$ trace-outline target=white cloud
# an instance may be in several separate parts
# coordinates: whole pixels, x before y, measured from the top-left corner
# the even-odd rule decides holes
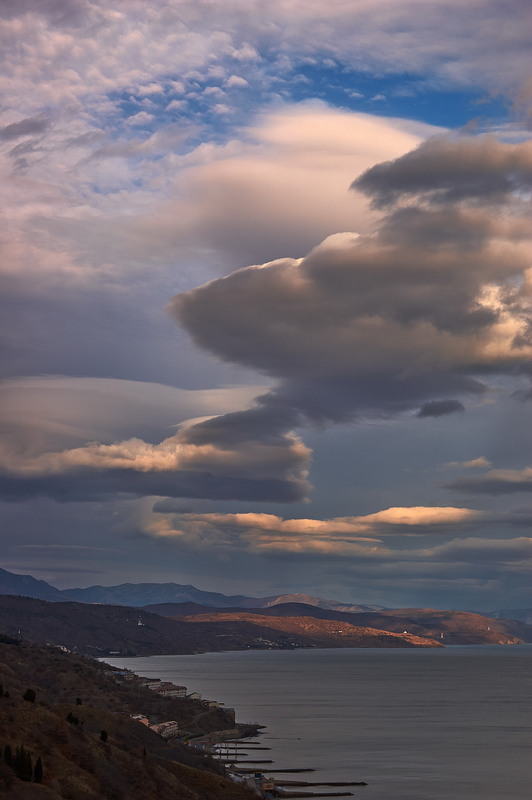
[[[140,125],[138,126],[149,124],[155,120],[155,116],[145,111],[141,111],[128,117],[126,121],[128,125]]]
[[[244,78],[240,76],[232,74],[226,81],[224,85],[228,88],[241,88],[249,86],[249,82]]]

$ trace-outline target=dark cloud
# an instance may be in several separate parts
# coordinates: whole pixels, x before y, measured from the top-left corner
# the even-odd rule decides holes
[[[217,500],[239,500],[263,502],[270,501],[284,503],[296,502],[304,498],[308,490],[304,482],[293,479],[273,478],[251,478],[241,474],[222,476],[204,471],[191,471],[143,473],[125,470],[80,470],[61,475],[28,477],[1,475],[1,493],[4,500],[19,501],[29,497],[50,497],[60,502],[78,502],[103,500],[107,498],[125,497],[160,496],[191,498],[209,498]]]
[[[503,202],[514,192],[531,190],[532,182],[532,147],[529,143],[521,144],[504,144],[490,136],[457,138],[448,136],[443,136],[428,140],[413,151],[394,161],[376,165],[365,172],[353,182],[352,187],[371,197],[374,205],[380,208],[395,204],[399,199],[420,195],[433,202],[454,202],[471,199],[480,204],[491,204]]]
[[[522,470],[491,470],[483,476],[469,477],[464,477],[445,485],[445,488],[465,493],[494,495],[507,494],[532,491],[532,468],[526,468]]]
[[[459,412],[466,411],[463,405],[460,401],[449,399],[443,399],[441,400],[432,400],[424,403],[416,415],[418,417],[439,417]]]
[[[7,141],[15,139],[24,136],[29,136],[43,132],[48,128],[50,124],[49,120],[39,117],[29,117],[18,122],[7,125],[0,129],[0,140]]]
[[[517,390],[513,393],[513,397],[514,397],[524,402],[532,400],[532,388],[524,390]]]

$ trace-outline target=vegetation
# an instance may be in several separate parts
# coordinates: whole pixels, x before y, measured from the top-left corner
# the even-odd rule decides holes
[[[168,743],[150,729],[131,718],[132,713],[144,713],[154,722],[175,718],[190,736],[234,726],[231,718],[219,709],[207,710],[199,702],[181,698],[165,700],[130,680],[118,683],[109,666],[50,647],[22,642],[16,645],[3,642],[0,647],[0,796],[15,800],[124,800],[129,797],[138,800],[252,800],[249,792],[224,778],[219,765],[180,742]]]

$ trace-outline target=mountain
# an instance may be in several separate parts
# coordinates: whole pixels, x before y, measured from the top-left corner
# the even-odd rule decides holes
[[[64,599],[61,590],[56,589],[44,581],[36,579],[29,575],[20,575],[12,573],[0,568],[0,595],[19,595],[34,598],[53,601]]]
[[[353,613],[360,612],[369,612],[379,610],[384,610],[384,606],[374,605],[371,606],[346,604],[335,600],[328,600],[318,597],[300,593],[286,594],[276,596],[273,598],[262,598],[263,603],[256,608],[267,608],[281,604],[303,604],[317,607],[317,608],[334,610],[340,612],[349,612]]]
[[[485,615],[491,617],[494,619],[506,619],[517,620],[528,624],[532,624],[532,608],[526,609],[499,610]]]
[[[369,611],[383,608],[379,606],[365,606],[345,604],[339,601],[325,599],[304,594],[292,594],[276,595],[258,598],[241,595],[227,596],[221,593],[201,590],[191,585],[183,585],[175,583],[127,583],[108,587],[99,585],[83,588],[60,590],[41,580],[36,579],[29,575],[18,575],[0,568],[0,594],[8,595],[17,595],[52,601],[68,601],[141,607],[153,604],[190,602],[210,607],[262,608],[288,602],[297,602],[340,611]]]
[[[196,602],[211,607],[230,606],[245,607],[261,607],[264,603],[274,600],[274,597],[262,598],[253,598],[239,595],[233,596],[226,596],[220,593],[203,591],[191,585],[182,585],[174,583],[126,583],[121,585],[106,587],[97,585],[82,589],[63,590],[61,599],[66,599],[86,603],[99,603],[125,605],[139,607],[154,603]]]

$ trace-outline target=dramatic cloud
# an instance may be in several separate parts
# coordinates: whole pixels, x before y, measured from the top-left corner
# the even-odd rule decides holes
[[[3,4],[0,14],[0,300],[2,362],[1,449],[3,546],[19,569],[27,563],[74,571],[80,568],[68,553],[84,552],[95,578],[102,568],[110,579],[165,579],[242,585],[317,592],[360,592],[377,603],[397,597],[456,597],[526,596],[527,542],[483,546],[482,539],[503,541],[530,524],[530,508],[508,510],[506,492],[529,490],[525,436],[530,410],[531,393],[532,359],[530,234],[531,145],[520,122],[530,107],[529,5],[508,8],[497,0],[332,0],[325,6],[321,0],[167,0],[164,4],[97,0],[24,0]],[[485,510],[442,505],[441,463],[465,470],[480,469],[469,489],[465,474],[451,488],[483,495]],[[280,503],[295,503],[287,520]]]
[[[280,502],[293,501],[305,497],[309,489],[306,477],[310,453],[297,436],[286,432],[286,420],[270,419],[259,409],[224,415],[183,428],[174,435],[155,445],[137,438],[109,444],[90,443],[81,447],[32,455],[18,451],[7,442],[0,454],[0,467],[4,475],[4,492],[7,497],[29,494],[49,494],[61,498],[67,491],[81,499],[85,491],[88,499],[118,492],[133,495],[154,494],[190,497],[214,497],[220,499],[273,499]]]
[[[420,416],[441,416],[464,408],[456,396],[481,395],[488,387],[478,380],[481,375],[527,369],[531,363],[529,242],[523,242],[524,230],[520,225],[521,201],[519,193],[496,212],[502,223],[474,207],[445,206],[446,225],[442,230],[440,199],[435,210],[425,201],[403,216],[401,237],[394,241],[389,236],[397,211],[385,218],[377,236],[344,233],[329,237],[304,259],[286,259],[242,269],[175,298],[170,309],[198,345],[225,360],[257,369],[282,381],[278,389],[260,399],[264,405],[295,407],[310,419],[340,420],[363,414],[393,413],[422,405]],[[431,171],[432,156],[443,148],[447,158],[452,151],[459,160],[479,145],[475,168],[478,173],[496,157],[500,163],[500,174],[513,175],[517,184],[529,152],[528,145],[509,146],[469,137],[464,140],[438,138],[430,147],[431,159],[422,158],[426,145],[420,147],[425,183],[438,187],[440,170]],[[409,163],[417,175],[418,163],[412,156]],[[404,160],[400,159],[387,167],[393,178],[394,165]]]
[[[352,187],[370,196],[377,207],[381,208],[395,204],[402,196],[419,196],[433,203],[458,202],[473,198],[476,203],[490,205],[507,201],[509,197],[518,192],[528,192],[532,187],[532,143],[512,144],[501,143],[494,137],[454,139],[447,137],[435,138],[424,143],[416,149],[393,162],[377,165],[369,169],[353,183]]]
[[[390,553],[389,549],[377,545],[382,535],[423,534],[430,532],[454,534],[459,530],[467,528],[483,517],[482,513],[472,509],[427,507],[391,508],[366,516],[337,518],[325,520],[309,519],[283,519],[275,515],[254,513],[226,514],[204,514],[184,513],[173,516],[169,511],[172,505],[164,502],[154,505],[154,514],[146,516],[143,522],[143,530],[151,536],[160,537],[187,548],[203,550],[208,548],[218,552],[229,550],[249,552],[257,555],[272,553],[320,554],[333,556],[374,557],[374,553]]]

